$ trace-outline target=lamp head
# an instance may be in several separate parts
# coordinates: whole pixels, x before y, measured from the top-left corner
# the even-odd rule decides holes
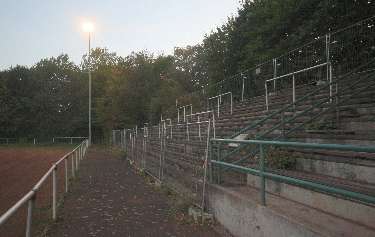
[[[92,33],[94,30],[94,26],[92,22],[85,22],[82,24],[82,28],[84,32],[88,33]]]

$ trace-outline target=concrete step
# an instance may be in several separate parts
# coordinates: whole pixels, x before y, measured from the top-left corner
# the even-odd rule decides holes
[[[369,237],[375,235],[375,229],[369,227],[348,219],[335,216],[323,211],[307,206],[295,201],[267,192],[266,199],[267,206],[260,205],[260,197],[259,190],[255,188],[242,186],[228,187],[224,187],[216,185],[209,185],[209,205],[216,219],[235,236],[242,237],[249,236],[250,232],[252,237],[279,237],[302,236],[317,237],[315,236],[346,237],[358,236]],[[315,197],[311,195],[311,200]],[[333,206],[338,205],[334,202]]]

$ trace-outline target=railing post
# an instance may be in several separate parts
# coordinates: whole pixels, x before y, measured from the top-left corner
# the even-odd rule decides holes
[[[267,80],[265,83],[265,98],[266,106],[266,110],[267,112],[269,108],[268,101],[268,91]]]
[[[208,156],[209,154],[209,159],[208,163],[209,167],[209,182],[212,183],[213,181],[212,174],[213,170],[211,169],[213,169],[211,161],[212,159],[212,141],[209,141],[209,151],[207,152],[209,152]]]
[[[26,227],[26,231],[25,236],[27,237],[31,237],[32,221],[33,211],[35,204],[36,194],[35,192],[33,196],[28,202],[27,216]]]
[[[261,180],[260,185],[261,197],[261,201],[262,205],[266,206],[265,189],[265,178],[264,174],[265,168],[265,164],[264,149],[262,144],[260,144],[260,176]]]
[[[220,184],[221,182],[221,170],[220,166],[217,166],[217,183]],[[221,143],[218,144],[217,153],[217,160],[220,161],[221,161]]]
[[[245,81],[243,75],[242,77],[242,86],[241,101],[245,100],[244,99],[244,95]]]
[[[57,167],[55,164],[55,166],[52,173],[52,179],[53,187],[52,185],[53,190],[52,200],[52,219],[55,220],[56,220],[56,216],[57,200],[57,179],[56,175]]]
[[[201,138],[201,131],[200,118],[198,114],[197,118],[198,116],[198,134],[200,140]]]
[[[185,122],[186,120],[186,106],[182,107],[184,108],[183,116],[184,116],[183,120],[184,119],[183,121]]]
[[[78,150],[76,150],[75,153],[75,166],[77,172],[78,170]]]
[[[233,114],[233,96],[231,92],[230,94],[230,104],[231,114]]]
[[[68,162],[67,157],[64,161],[65,165],[65,191],[67,194],[68,190],[68,178],[69,180],[68,175]]]
[[[293,103],[293,108],[295,109],[296,94],[295,83],[295,75],[293,74],[292,82],[293,92],[293,99],[292,97]]]
[[[74,162],[75,164],[74,157],[74,151],[71,155],[71,163],[72,167],[71,171],[72,173],[72,177],[75,178],[75,169]]]
[[[273,59],[273,68],[274,70],[273,75],[275,79],[277,76],[277,59],[275,59],[277,58]],[[274,88],[274,92],[276,92],[276,80],[274,80],[274,86],[273,84]]]
[[[282,131],[282,138],[285,138],[285,121],[284,112],[285,111],[281,112],[281,117]]]
[[[330,102],[332,103],[332,77],[331,72],[332,74],[330,59],[330,40],[331,36],[330,33],[327,33],[325,39],[326,37],[326,54],[327,70],[326,74],[327,76],[327,80],[328,80],[330,84],[329,89]]]
[[[220,104],[221,98],[220,100],[221,96],[220,96],[218,97],[217,98],[217,113],[219,118],[220,110]]]

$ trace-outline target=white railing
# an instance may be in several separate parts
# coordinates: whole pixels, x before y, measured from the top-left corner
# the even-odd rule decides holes
[[[199,133],[199,138],[201,133],[200,121],[201,123],[200,117],[203,115],[208,114],[208,116],[209,118],[211,113],[211,122],[213,130],[213,137],[216,138],[215,120],[215,115],[214,111],[208,110],[210,111],[205,111],[188,115],[187,116],[187,122],[189,122],[189,117],[190,117],[192,121],[193,117],[197,117],[197,121],[199,125],[198,129]]]
[[[81,141],[87,139],[87,137],[53,137],[53,143],[55,143],[59,140],[67,140],[71,143],[69,144],[73,144],[74,139],[75,140],[79,140]]]
[[[1,143],[6,144],[12,143],[16,143],[17,141],[17,139],[15,138],[0,138],[0,141],[4,141],[6,142],[2,143],[4,142],[0,142],[0,145]]]
[[[330,84],[332,81],[332,70],[331,65],[328,61],[324,63],[320,64],[290,73],[279,76],[275,76],[272,78],[265,81],[265,97],[266,109],[268,112],[269,108],[268,85],[269,82],[273,82],[274,92],[276,92],[276,83],[277,81],[287,77],[292,77],[292,100],[294,104],[296,100],[296,97],[295,75],[312,70],[317,68],[326,67],[327,67],[327,80]],[[332,87],[331,85],[329,89],[330,97],[332,97]]]
[[[40,188],[46,181],[48,177],[52,175],[52,219],[56,221],[57,213],[57,170],[60,164],[64,162],[65,170],[65,192],[68,192],[69,184],[68,163],[68,159],[71,158],[71,174],[74,179],[78,170],[80,162],[85,156],[88,146],[88,140],[86,139],[70,152],[66,154],[56,162],[52,166],[42,177],[35,186],[14,205],[3,214],[0,218],[0,226],[6,223],[8,219],[14,215],[21,207],[28,203],[27,214],[26,227],[26,231],[25,236],[30,237],[31,233],[33,213],[37,194]]]
[[[187,108],[190,108],[190,114],[192,114],[193,107],[192,104],[187,105],[181,106],[177,108],[177,115],[178,115],[177,119],[177,123],[181,122],[180,121],[180,112],[182,109],[183,113],[183,122],[187,121],[186,120],[186,112]]]
[[[220,106],[222,102],[222,97],[227,96],[229,95],[230,97],[230,112],[232,115],[233,111],[233,99],[232,92],[225,92],[227,93],[223,93],[213,97],[208,98],[208,105],[210,108],[210,101],[214,99],[216,99],[217,105],[217,116],[220,117]],[[210,109],[209,107],[208,110]]]

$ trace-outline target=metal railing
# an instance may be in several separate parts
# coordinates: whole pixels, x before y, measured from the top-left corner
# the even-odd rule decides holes
[[[331,71],[327,69],[325,75],[316,75],[312,73],[308,76],[313,80],[317,80],[343,74],[362,64],[375,56],[375,39],[373,36],[375,32],[375,16],[371,17],[355,23],[344,28],[316,37],[312,40],[294,49],[233,75],[226,78],[213,84],[208,84],[203,88],[188,95],[183,96],[188,98],[194,95],[199,95],[201,101],[205,100],[211,95],[219,94],[225,91],[231,91],[235,99],[243,101],[244,99],[264,95],[264,82],[269,79],[284,75],[325,63],[331,65]]]
[[[232,92],[226,92],[213,97],[208,98],[208,110],[210,110],[210,101],[216,99],[217,106],[213,106],[217,108],[217,113],[218,119],[220,116],[220,106],[222,103],[222,97],[227,96],[231,97],[230,98],[230,114],[234,113],[233,112],[233,97]]]
[[[214,111],[210,110],[209,111],[205,111],[188,115],[187,116],[187,121],[189,121],[188,117],[189,119],[189,116],[192,121],[193,117],[197,117],[197,122],[198,122],[202,121],[200,119],[201,116],[206,114],[210,117],[210,113],[212,118],[208,118],[211,120],[211,124],[213,131],[213,137],[216,138],[216,134],[215,121],[215,115]],[[199,135],[200,133],[200,124],[199,126]]]
[[[4,144],[15,143],[17,142],[17,139],[15,138],[0,138],[0,144]]]
[[[366,75],[360,79],[350,82],[338,92],[325,98],[317,100],[315,99],[315,95],[320,93],[328,88],[345,80],[351,76],[356,75],[375,63],[375,58],[365,64],[358,67],[352,71],[340,76],[333,81],[328,83],[325,85],[314,90],[298,99],[293,103],[287,104],[281,108],[269,114],[263,118],[250,124],[234,134],[230,137],[232,139],[241,134],[248,133],[252,130],[254,130],[268,123],[272,123],[272,126],[255,135],[254,139],[263,139],[266,135],[270,134],[277,129],[281,129],[282,133],[278,136],[274,137],[274,139],[284,139],[290,134],[306,124],[307,123],[312,121],[325,113],[327,113],[341,104],[352,98],[356,94],[358,94],[367,88],[362,89],[353,93],[354,87],[374,74],[370,74]],[[315,109],[323,106],[334,99],[337,103],[330,103],[330,105],[320,112],[315,112],[311,118],[302,123],[300,123],[286,131],[284,125],[293,123],[296,119],[306,115]],[[295,107],[299,105],[303,105],[307,99],[313,99],[311,106],[303,110],[298,113],[294,113],[292,117],[285,119],[284,113],[288,111],[295,111]],[[223,159],[226,159],[231,156],[240,152],[247,145],[242,145],[225,154]],[[235,163],[239,163],[251,156],[255,156],[259,151],[255,149],[250,153]],[[339,99],[339,97],[347,94],[349,92],[351,94],[344,99]],[[368,88],[374,86],[375,82],[368,84]],[[281,119],[275,122],[274,119]]]
[[[265,183],[267,178],[277,181],[293,185],[302,186],[300,187],[327,193],[331,195],[339,195],[351,199],[369,204],[375,204],[375,196],[349,190],[341,188],[337,186],[329,185],[297,178],[295,178],[274,173],[271,171],[266,171],[265,166],[265,154],[266,148],[270,146],[275,147],[297,148],[327,150],[345,151],[375,153],[375,147],[332,144],[324,144],[280,141],[256,140],[215,139],[211,139],[210,168],[210,178],[211,182],[214,182],[214,175],[220,184],[220,180],[221,172],[220,167],[231,169],[244,173],[255,175],[260,177],[260,184],[261,203],[266,206],[266,194]],[[260,152],[260,156],[258,165],[258,169],[241,166],[221,161],[221,145],[231,143],[250,145],[257,145]],[[216,156],[218,160],[213,160],[212,156],[214,152],[212,146],[217,145]],[[218,167],[215,174],[213,173],[216,167]]]
[[[183,122],[187,121],[186,120],[186,112],[187,108],[190,108],[190,114],[194,113],[192,112],[193,110],[193,106],[194,105],[190,104],[188,105],[181,106],[177,108],[177,120],[179,124],[180,120],[180,110],[184,111],[183,112]]]
[[[65,136],[67,137],[53,137],[52,142],[55,143],[59,141],[60,140],[66,140],[70,141],[70,144],[73,144],[73,141],[77,140],[81,141],[87,139],[87,137],[71,137]]]
[[[25,236],[30,237],[31,233],[33,218],[33,213],[35,205],[36,197],[40,188],[46,181],[48,177],[52,176],[52,219],[56,221],[57,215],[57,170],[60,164],[64,163],[65,171],[65,192],[67,193],[69,189],[68,159],[71,158],[71,177],[75,177],[79,167],[80,162],[85,156],[87,149],[89,145],[87,139],[80,144],[70,152],[66,154],[51,166],[51,167],[42,177],[32,189],[25,195],[14,205],[3,214],[0,218],[0,226],[6,223],[8,219],[14,215],[17,211],[27,203],[28,204],[27,211],[26,229]]]
[[[295,77],[298,73],[299,74],[323,67],[328,67],[327,81],[332,82],[332,71],[331,66],[329,62],[325,62],[325,63],[320,64],[297,71],[280,76],[274,77],[265,81],[265,97],[266,109],[268,112],[269,108],[269,99],[268,84],[269,82],[273,82],[274,92],[276,92],[276,83],[277,81],[288,77],[292,77],[292,102],[295,103],[296,99],[296,81]],[[332,96],[332,86],[330,86],[329,89],[330,96]]]

